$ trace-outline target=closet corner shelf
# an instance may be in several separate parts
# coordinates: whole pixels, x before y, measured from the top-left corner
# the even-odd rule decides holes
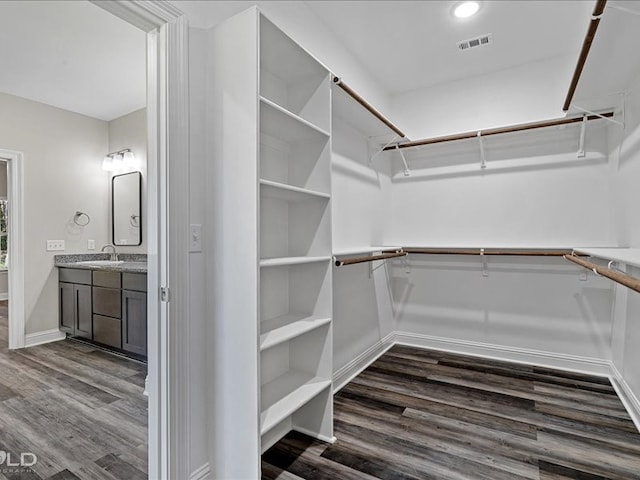
[[[330,199],[330,195],[326,193],[316,191],[267,180],[261,179],[260,184],[266,195],[275,198],[289,202],[296,202],[308,200],[312,198]]]
[[[328,256],[300,256],[296,257],[288,257],[270,258],[260,259],[260,267],[268,267],[281,266],[292,265],[330,261],[332,257]]]
[[[640,268],[640,248],[603,247],[602,248],[590,247],[577,247],[573,249],[575,252],[612,261],[615,261]]]
[[[307,333],[331,322],[331,318],[327,317],[309,316],[301,314],[290,314],[266,320],[261,322],[262,330],[260,337],[260,350],[262,351]]]
[[[323,129],[306,120],[264,97],[260,95],[260,102],[266,108],[261,108],[261,116],[265,115],[266,121],[261,123],[261,128],[264,133],[292,143],[315,138],[329,138],[330,134]]]
[[[403,247],[387,246],[366,246],[364,247],[355,247],[335,250],[333,253],[333,256],[340,256],[353,255],[363,253],[372,253],[385,251],[390,250],[398,250]]]
[[[262,386],[261,390],[262,408],[260,416],[260,426],[261,434],[264,434],[331,385],[331,380],[293,370]]]

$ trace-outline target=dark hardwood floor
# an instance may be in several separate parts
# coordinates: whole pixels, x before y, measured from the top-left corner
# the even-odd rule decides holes
[[[9,352],[7,345],[7,302],[0,302],[0,479],[19,480],[147,480],[147,397],[143,395],[146,365],[108,353],[92,346],[66,340]],[[30,468],[10,467],[7,462],[18,463],[20,454],[27,452],[37,455],[37,463]],[[9,452],[6,459],[3,452]],[[28,463],[32,457],[25,457]]]
[[[289,434],[265,453],[262,459],[263,479],[326,479],[497,480],[506,479],[567,480],[640,479],[640,435],[607,379],[541,368],[480,359],[400,346],[395,346],[340,391],[334,398],[336,444],[328,445],[295,432]]]

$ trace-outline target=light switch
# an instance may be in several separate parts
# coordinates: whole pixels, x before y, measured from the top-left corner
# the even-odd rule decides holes
[[[192,224],[190,227],[190,252],[202,252],[202,224]]]

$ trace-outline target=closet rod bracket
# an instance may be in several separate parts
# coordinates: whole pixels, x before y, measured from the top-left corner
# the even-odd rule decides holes
[[[404,168],[404,172],[403,173],[405,177],[411,176],[411,172],[408,166],[406,159],[402,150],[400,148],[398,143],[395,147],[401,157],[401,159],[403,163]]]
[[[479,143],[481,161],[480,168],[485,170],[486,166],[486,161],[484,147],[482,136],[482,132],[478,130],[477,135],[477,136]]]
[[[487,277],[489,276],[488,265],[488,260],[486,255],[485,254],[485,249],[481,247],[480,251],[480,255],[482,259],[483,263],[482,268],[482,275],[483,277]]]
[[[576,154],[577,158],[583,158],[586,156],[585,149],[585,139],[586,131],[587,115],[585,114],[581,123],[581,127],[579,141],[579,148]]]

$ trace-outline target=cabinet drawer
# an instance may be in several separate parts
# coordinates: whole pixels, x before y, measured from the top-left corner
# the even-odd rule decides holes
[[[121,318],[121,292],[119,289],[115,289],[93,286],[93,313],[95,314],[104,315],[112,317]]]
[[[76,269],[64,268],[59,268],[59,281],[63,282],[79,284],[91,285],[91,270]]]
[[[121,321],[116,318],[102,316],[93,314],[93,340],[100,343],[118,348],[122,348],[121,329]]]
[[[108,271],[99,271],[97,270],[92,272],[93,274],[93,285],[96,286],[112,288],[121,288],[121,276],[120,272]]]
[[[147,275],[144,273],[123,273],[122,284],[122,290],[129,290],[147,292]]]

